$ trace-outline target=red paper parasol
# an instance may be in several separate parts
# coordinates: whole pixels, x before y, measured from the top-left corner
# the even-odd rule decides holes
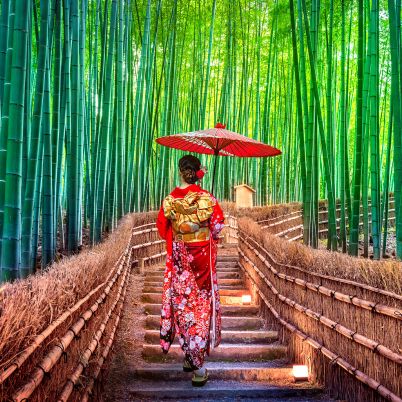
[[[218,122],[213,128],[186,133],[171,135],[157,138],[155,142],[168,147],[201,154],[211,154],[215,155],[211,192],[213,192],[216,164],[216,156],[259,157],[266,157],[275,156],[281,154],[280,150],[269,145],[237,133],[225,129],[226,126]]]

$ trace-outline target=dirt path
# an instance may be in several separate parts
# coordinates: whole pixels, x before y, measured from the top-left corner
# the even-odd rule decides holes
[[[126,385],[129,380],[130,372],[142,362],[141,352],[145,334],[144,323],[146,316],[144,313],[144,305],[141,301],[141,297],[144,280],[144,276],[138,273],[138,269],[136,268],[131,272],[122,318],[119,324],[116,338],[109,361],[103,374],[103,385],[104,389],[100,400],[103,402],[122,401],[129,399],[126,393]]]

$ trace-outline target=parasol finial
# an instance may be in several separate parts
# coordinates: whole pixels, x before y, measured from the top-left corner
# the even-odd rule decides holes
[[[215,128],[219,128],[224,129],[226,128],[226,125],[219,122],[218,121],[215,125]]]

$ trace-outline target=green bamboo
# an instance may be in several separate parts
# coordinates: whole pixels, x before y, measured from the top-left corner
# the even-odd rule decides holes
[[[12,43],[13,51],[11,67],[9,107],[9,120],[7,142],[7,152],[5,185],[3,236],[1,258],[1,272],[2,280],[7,280],[19,277],[19,269],[21,254],[21,222],[22,200],[21,190],[22,174],[22,149],[24,114],[24,96],[26,76],[25,70],[26,66],[27,54],[29,9],[24,0],[15,0],[15,16],[12,34]]]
[[[112,71],[114,56],[115,45],[114,42],[117,18],[117,0],[112,0],[111,16],[110,25],[108,51],[105,73],[105,92],[103,97],[100,146],[100,156],[98,172],[98,177],[97,200],[96,205],[97,211],[96,220],[93,224],[95,225],[95,233],[94,240],[98,243],[101,239],[103,227],[105,222],[104,218],[105,196],[107,180],[107,168],[109,161],[109,153],[110,133],[111,129],[110,122],[112,95]]]
[[[358,255],[358,250],[359,223],[360,211],[361,191],[362,163],[362,138],[363,112],[362,108],[363,86],[363,72],[364,60],[363,37],[364,33],[363,18],[364,13],[363,0],[358,0],[358,69],[357,73],[356,104],[356,124],[355,147],[354,172],[353,183],[353,193],[352,214],[350,222],[350,230],[349,249],[348,251],[350,255]]]

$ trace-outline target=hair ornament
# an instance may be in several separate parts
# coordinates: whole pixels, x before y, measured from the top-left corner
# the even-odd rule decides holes
[[[200,169],[196,171],[196,175],[198,179],[202,179],[207,171],[207,168],[205,166],[201,166],[201,168]]]

